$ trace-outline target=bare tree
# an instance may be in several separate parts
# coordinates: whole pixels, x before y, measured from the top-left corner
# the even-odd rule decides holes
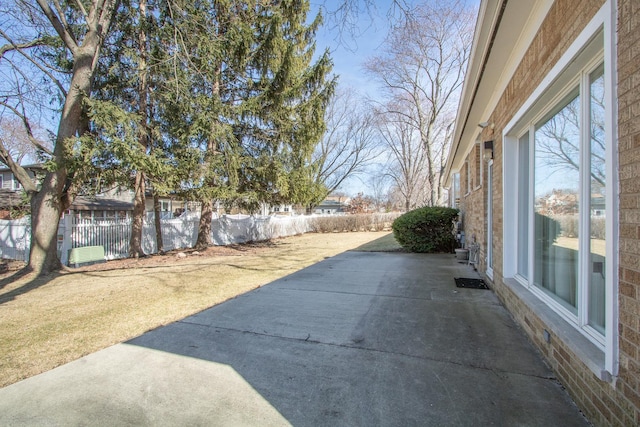
[[[406,115],[388,111],[380,115],[379,130],[389,154],[389,158],[387,164],[386,175],[390,177],[394,184],[393,186],[402,197],[404,210],[409,210],[424,205],[427,201],[429,192],[424,193],[428,186],[428,177],[424,166],[427,158],[427,152],[419,137],[417,130],[404,119]],[[388,110],[397,110],[398,107],[389,106]]]
[[[411,0],[393,0],[389,3],[388,7],[385,11],[379,7],[379,2],[375,0],[351,0],[329,1],[324,0],[321,7],[322,13],[327,17],[326,22],[335,35],[336,41],[348,48],[356,51],[356,47],[353,44],[354,40],[361,35],[366,28],[367,21],[372,25],[376,17],[383,13],[387,21],[393,25],[404,22],[411,18],[413,8]]]
[[[42,129],[38,126],[34,126],[30,134],[25,128],[24,123],[13,115],[8,117],[3,117],[0,120],[0,144],[8,151],[9,155],[17,164],[32,163],[38,161],[42,154],[41,152],[33,142],[33,139],[39,145],[51,150],[51,145]]]
[[[452,125],[455,119],[455,112],[473,36],[474,13],[461,1],[425,3],[412,11],[411,16],[405,23],[392,29],[381,53],[364,64],[367,70],[380,84],[387,98],[393,101],[384,105],[388,112],[413,130],[421,142],[425,152],[425,169],[429,193],[425,204],[434,205],[443,203],[442,172],[450,143]],[[404,126],[404,133],[409,131]]]
[[[357,96],[353,90],[347,89],[338,92],[328,106],[325,116],[327,130],[323,138],[316,148],[313,157],[313,162],[315,169],[315,182],[324,185],[326,192],[322,198],[336,190],[347,178],[355,176],[364,172],[366,168],[379,154],[379,146],[375,126],[373,113]]]
[[[386,172],[386,168],[380,163],[377,168],[373,169],[369,172],[369,176],[366,183],[376,208],[378,211],[387,206],[389,201],[388,195],[390,182],[390,177]]]
[[[31,244],[29,261],[26,271],[46,274],[61,267],[57,252],[57,229],[61,213],[69,207],[77,190],[74,184],[71,163],[75,138],[88,132],[88,124],[84,101],[90,94],[101,47],[109,29],[118,0],[77,0],[73,2],[61,2],[57,0],[38,0],[34,4],[25,0],[14,0],[11,4],[3,3],[0,25],[0,73],[6,78],[1,88],[0,113],[4,117],[11,115],[22,123],[31,143],[50,158],[50,168],[39,187],[0,140],[0,158],[12,171],[31,199]],[[42,102],[47,97],[59,111],[55,142],[52,151],[44,146],[33,136],[32,107],[46,105]]]

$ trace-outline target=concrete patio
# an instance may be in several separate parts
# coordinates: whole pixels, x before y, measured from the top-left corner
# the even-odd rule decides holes
[[[456,262],[454,255],[352,252],[344,253],[210,309],[0,390],[0,425],[180,425],[233,426],[237,425],[352,426],[459,426],[470,425],[583,426],[588,424],[491,290],[456,289],[453,277],[478,277],[471,267]]]

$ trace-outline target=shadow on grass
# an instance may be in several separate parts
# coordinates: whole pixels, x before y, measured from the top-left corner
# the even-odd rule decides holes
[[[389,234],[370,242],[364,244],[356,248],[352,249],[352,251],[370,252],[408,252],[395,240],[393,233],[389,233]]]
[[[60,272],[54,272],[44,276],[38,276],[34,273],[23,269],[15,272],[15,273],[0,280],[0,290],[4,289],[8,285],[19,280],[26,279],[24,283],[15,288],[5,293],[0,294],[0,304],[4,304],[13,300],[19,296],[45,285],[63,274]]]

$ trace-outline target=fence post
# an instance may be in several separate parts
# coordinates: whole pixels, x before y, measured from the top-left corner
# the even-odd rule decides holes
[[[65,213],[59,227],[58,234],[58,240],[62,239],[60,258],[62,264],[67,265],[68,261],[68,257],[69,251],[72,247],[73,215],[71,214]]]

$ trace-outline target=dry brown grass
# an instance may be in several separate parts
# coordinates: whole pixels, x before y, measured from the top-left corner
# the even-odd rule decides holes
[[[4,386],[45,371],[111,345],[127,340],[159,326],[178,320],[275,280],[324,259],[382,237],[386,232],[310,234],[281,239],[268,243],[221,248],[214,247],[199,255],[190,254],[185,258],[178,258],[175,253],[136,260],[120,260],[60,273],[41,279],[26,277],[15,279],[7,272],[0,281],[0,385]]]

